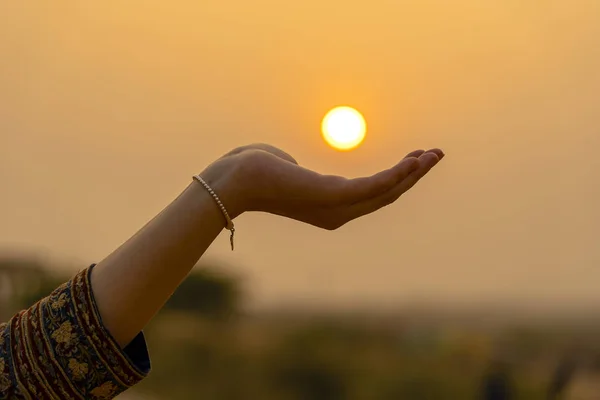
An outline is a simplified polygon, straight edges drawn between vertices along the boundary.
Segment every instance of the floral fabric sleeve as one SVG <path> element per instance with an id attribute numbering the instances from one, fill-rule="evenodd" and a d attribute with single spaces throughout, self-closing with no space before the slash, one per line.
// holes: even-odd
<path id="1" fill-rule="evenodd" d="M 57 399 L 112 399 L 147 376 L 150 370 L 150 361 L 144 336 L 142 332 L 123 350 L 104 327 L 96 306 L 90 284 L 90 274 L 93 266 L 76 274 L 73 279 L 59 287 L 54 292 L 31 307 L 15 315 L 8 323 L 0 324 L 0 399 L 32 399 L 36 400 Z"/>

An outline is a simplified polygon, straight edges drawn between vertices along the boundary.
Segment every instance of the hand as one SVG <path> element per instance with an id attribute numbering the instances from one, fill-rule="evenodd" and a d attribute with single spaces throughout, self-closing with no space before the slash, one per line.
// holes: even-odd
<path id="1" fill-rule="evenodd" d="M 293 157 L 279 149 L 265 144 L 255 144 L 238 148 L 225 155 L 208 167 L 201 175 L 221 198 L 232 218 L 246 211 L 261 211 L 283 216 L 329 230 L 337 229 L 349 221 L 373 212 L 392 203 L 412 187 L 445 156 L 439 148 L 426 151 L 418 150 L 410 153 L 393 167 L 368 177 L 349 179 L 338 176 L 323 175 L 299 166 Z"/>

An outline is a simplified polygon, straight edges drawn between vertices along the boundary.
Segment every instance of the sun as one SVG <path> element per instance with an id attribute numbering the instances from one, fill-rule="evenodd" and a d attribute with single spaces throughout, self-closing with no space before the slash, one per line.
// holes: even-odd
<path id="1" fill-rule="evenodd" d="M 366 130 L 366 123 L 364 117 L 354 108 L 346 106 L 340 106 L 334 108 L 327 113 L 323 119 L 321 127 L 323 137 L 328 144 L 334 148 L 340 150 L 345 151 L 353 149 L 360 145 L 365 138 Z"/>

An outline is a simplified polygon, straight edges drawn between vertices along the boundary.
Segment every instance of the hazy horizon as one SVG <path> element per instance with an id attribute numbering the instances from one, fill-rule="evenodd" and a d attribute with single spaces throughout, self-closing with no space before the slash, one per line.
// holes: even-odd
<path id="1" fill-rule="evenodd" d="M 414 148 L 442 147 L 448 155 L 433 173 L 393 206 L 331 232 L 265 214 L 243 214 L 236 223 L 236 251 L 231 253 L 224 232 L 206 255 L 235 267 L 245 278 L 253 304 L 272 305 L 282 302 L 319 302 L 323 304 L 408 304 L 427 301 L 442 303 L 522 302 L 524 306 L 597 308 L 600 304 L 600 246 L 595 246 L 600 232 L 600 164 L 595 153 L 600 143 L 598 105 L 600 89 L 600 2 L 581 0 L 566 2 L 432 0 L 417 2 L 383 1 L 353 4 L 339 0 L 284 3 L 271 0 L 197 3 L 185 1 L 139 1 L 65 5 L 12 2 L 0 4 L 0 177 L 4 190 L 0 199 L 0 248 L 39 252 L 82 268 L 100 260 L 163 208 L 210 162 L 233 147 L 251 142 L 269 142 L 294 155 L 301 164 L 324 173 L 359 176 L 387 167 Z M 356 151 L 341 153 L 330 149 L 320 137 L 319 124 L 326 111 L 339 104 L 353 105 L 365 115 L 368 127 L 366 141 Z"/>

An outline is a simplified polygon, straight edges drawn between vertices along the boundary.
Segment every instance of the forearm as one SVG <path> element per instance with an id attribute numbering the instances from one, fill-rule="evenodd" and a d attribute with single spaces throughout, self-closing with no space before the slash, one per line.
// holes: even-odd
<path id="1" fill-rule="evenodd" d="M 395 201 L 431 169 L 444 156 L 440 150 L 418 151 L 410 153 L 393 167 L 371 176 L 353 179 L 318 174 L 299 166 L 290 155 L 270 146 L 258 144 L 235 149 L 210 165 L 201 175 L 219 196 L 232 218 L 248 210 L 269 212 L 328 229 L 335 229 L 352 220 L 375 211 Z M 144 327 L 168 299 L 223 228 L 226 221 L 215 201 L 201 184 L 193 183 L 161 213 L 112 254 L 93 268 L 91 285 L 104 325 L 122 347 L 127 345 Z"/>
<path id="2" fill-rule="evenodd" d="M 166 208 L 123 245 L 94 267 L 92 274 L 92 289 L 104 324 L 121 346 L 127 345 L 145 326 L 164 304 L 224 227 L 224 217 L 207 191 L 200 185 L 193 182 Z"/>

